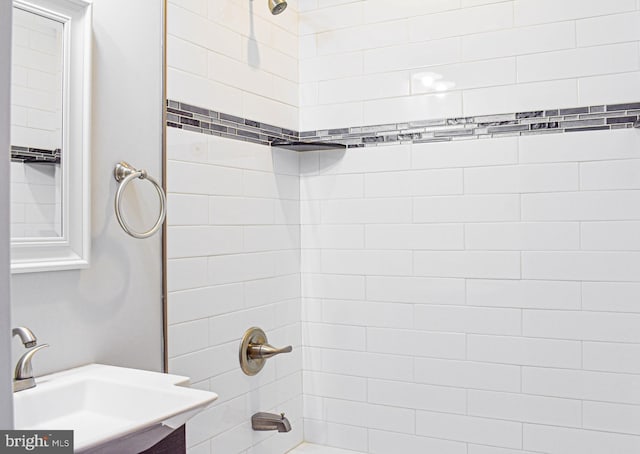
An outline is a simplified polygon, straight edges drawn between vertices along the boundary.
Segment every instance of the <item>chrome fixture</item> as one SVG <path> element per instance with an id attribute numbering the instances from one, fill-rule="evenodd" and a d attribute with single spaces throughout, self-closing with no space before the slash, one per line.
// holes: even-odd
<path id="1" fill-rule="evenodd" d="M 126 233 L 135 238 L 142 239 L 150 237 L 160 229 L 166 217 L 166 197 L 164 191 L 159 183 L 153 178 L 147 174 L 146 170 L 142 169 L 137 169 L 126 162 L 122 161 L 115 166 L 114 173 L 114 177 L 120 184 L 118 187 L 115 198 L 115 207 L 116 217 L 120 225 Z M 129 227 L 124 220 L 121 210 L 121 199 L 124 188 L 135 178 L 149 181 L 153 184 L 160 199 L 160 213 L 156 222 L 152 228 L 145 232 L 136 232 Z"/>
<path id="2" fill-rule="evenodd" d="M 13 328 L 12 332 L 14 336 L 18 335 L 26 348 L 34 347 L 21 356 L 16 365 L 13 383 L 13 391 L 17 392 L 35 387 L 36 385 L 35 379 L 33 375 L 32 362 L 33 356 L 39 351 L 50 346 L 47 343 L 36 347 L 37 339 L 31 330 L 25 327 Z"/>
<path id="3" fill-rule="evenodd" d="M 284 413 L 279 414 L 275 414 L 263 412 L 260 412 L 253 415 L 251 419 L 252 423 L 252 429 L 258 431 L 265 431 L 276 430 L 279 432 L 287 432 L 291 431 L 291 426 L 289 420 L 286 418 Z"/>
<path id="4" fill-rule="evenodd" d="M 269 344 L 265 332 L 261 329 L 257 327 L 252 327 L 244 333 L 240 347 L 239 356 L 241 368 L 244 373 L 251 376 L 256 375 L 264 366 L 267 359 L 282 353 L 288 353 L 292 351 L 292 346 L 283 347 L 278 349 Z"/>
<path id="5" fill-rule="evenodd" d="M 13 328 L 12 333 L 13 336 L 19 336 L 25 348 L 30 348 L 36 346 L 37 342 L 37 339 L 33 332 L 28 328 L 24 327 L 16 327 L 18 328 Z"/>
<path id="6" fill-rule="evenodd" d="M 269 0 L 269 8 L 271 12 L 273 15 L 277 15 L 283 12 L 287 7 L 287 1 L 285 0 Z"/>

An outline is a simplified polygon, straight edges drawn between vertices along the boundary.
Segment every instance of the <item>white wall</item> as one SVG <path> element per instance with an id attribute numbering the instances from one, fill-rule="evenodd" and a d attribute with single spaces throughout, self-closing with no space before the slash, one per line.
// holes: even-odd
<path id="1" fill-rule="evenodd" d="M 198 416 L 186 426 L 188 445 L 192 453 L 221 453 L 242 452 L 250 448 L 267 453 L 284 452 L 302 442 L 302 370 L 299 255 L 299 192 L 298 157 L 295 153 L 272 151 L 267 147 L 168 128 L 168 189 L 169 193 L 168 272 L 169 372 L 190 376 L 195 387 L 215 391 L 220 397 L 215 405 Z M 294 345 L 293 353 L 271 359 L 258 376 L 246 377 L 239 368 L 238 352 L 241 336 L 253 325 L 265 330 L 271 343 L 277 346 Z M 259 411 L 285 412 L 293 428 L 290 433 L 252 432 L 250 416 Z"/>
<path id="2" fill-rule="evenodd" d="M 298 130 L 298 54 L 296 1 L 291 1 L 286 11 L 278 16 L 272 16 L 268 9 L 266 0 L 214 0 L 210 1 L 170 0 L 168 12 L 168 98 L 289 129 Z"/>
<path id="3" fill-rule="evenodd" d="M 9 255 L 9 156 L 5 153 L 5 158 L 0 161 L 0 290 L 0 364 L 6 365 L 10 364 L 10 344 L 10 299 L 9 278 L 10 274 Z M 9 65 L 1 65 L 0 70 L 0 148 L 8 151 L 10 144 L 9 138 L 10 132 L 10 81 L 11 71 Z M 0 367 L 0 429 L 13 429 L 12 393 L 11 382 L 12 367 Z M 0 7 L 0 61 L 10 61 L 11 49 L 11 30 L 12 8 L 11 2 L 1 2 Z"/>
<path id="4" fill-rule="evenodd" d="M 58 237 L 61 233 L 61 202 L 60 165 L 49 163 L 33 163 L 11 162 L 11 237 Z"/>
<path id="5" fill-rule="evenodd" d="M 24 274 L 12 276 L 12 326 L 23 325 L 30 327 L 41 341 L 52 345 L 34 360 L 34 371 L 38 375 L 92 362 L 97 362 L 153 370 L 162 370 L 162 305 L 161 238 L 156 236 L 144 241 L 134 239 L 126 235 L 116 222 L 113 206 L 116 183 L 113 177 L 113 165 L 123 159 L 159 178 L 161 174 L 162 100 L 162 3 L 152 0 L 135 2 L 107 0 L 95 0 L 93 8 L 93 105 L 91 158 L 92 162 L 92 245 L 91 266 L 87 270 Z M 158 200 L 149 185 L 139 184 L 131 191 L 127 191 L 129 210 L 137 206 L 147 211 L 138 219 L 130 212 L 134 224 L 152 223 Z M 13 359 L 7 367 L 11 366 L 24 350 L 19 341 L 14 341 Z"/>
<path id="6" fill-rule="evenodd" d="M 310 441 L 370 453 L 424 452 L 475 454 L 637 452 L 640 448 L 638 384 L 640 257 L 638 252 L 640 132 L 625 130 L 392 146 L 306 154 L 299 156 L 303 343 L 304 438 Z M 283 73 L 295 67 L 295 49 L 280 53 L 275 36 L 296 40 L 291 16 L 270 17 L 261 1 L 174 1 L 169 12 L 169 99 L 282 126 L 304 130 L 637 101 L 640 67 L 637 0 L 601 1 L 479 0 L 403 1 L 299 0 L 299 78 Z M 277 358 L 257 381 L 240 375 L 236 348 L 245 326 L 265 323 L 293 337 L 296 292 L 283 295 L 268 287 L 257 301 L 251 288 L 279 275 L 275 259 L 296 250 L 293 219 L 285 230 L 273 215 L 272 207 L 294 201 L 275 180 L 296 178 L 292 155 L 269 155 L 267 148 L 170 129 L 169 187 L 173 212 L 170 216 L 170 369 L 193 376 L 198 386 L 218 392 L 222 400 L 187 428 L 191 452 L 282 452 L 294 440 L 250 431 L 248 416 L 258 409 L 298 408 L 299 370 L 290 357 Z M 274 88 L 281 79 L 300 84 L 299 105 L 290 93 Z M 256 42 L 249 41 L 251 16 L 256 24 Z M 253 230 L 263 232 L 259 242 L 246 242 Z M 256 50 L 261 56 L 259 69 L 250 67 Z M 290 261 L 285 275 L 296 276 Z"/>
<path id="7" fill-rule="evenodd" d="M 306 172 L 301 181 L 305 367 L 305 439 L 364 452 L 486 453 L 500 448 L 550 453 L 634 452 L 640 449 L 638 406 L 634 391 L 638 382 L 640 258 L 638 251 L 640 132 L 625 130 L 349 150 L 344 157 L 332 152 L 304 154 L 300 165 Z"/>
<path id="8" fill-rule="evenodd" d="M 187 441 L 191 453 L 284 452 L 302 442 L 302 369 L 300 316 L 299 215 L 298 155 L 253 144 L 168 128 L 168 186 L 169 196 L 168 237 L 168 272 L 169 372 L 190 376 L 197 387 L 214 391 L 221 396 L 215 405 L 187 424 Z M 266 1 L 225 0 L 203 1 L 170 0 L 168 12 L 168 99 L 287 128 L 298 129 L 297 13 L 294 1 L 280 16 L 271 16 Z M 252 326 L 262 326 L 274 346 L 294 345 L 293 353 L 270 360 L 259 376 L 247 377 L 240 370 L 238 350 L 242 334 Z M 252 432 L 250 416 L 259 411 L 285 412 L 294 429 L 288 433 Z"/>
<path id="9" fill-rule="evenodd" d="M 640 449 L 638 379 L 640 260 L 638 249 L 640 131 L 626 130 L 419 144 L 304 154 L 301 159 L 301 179 L 305 440 L 371 453 L 424 452 L 475 454 L 636 452 Z M 638 101 L 638 3 L 634 1 L 407 1 L 394 8 L 384 1 L 340 2 L 312 0 L 301 5 L 301 129 L 309 129 L 598 104 Z M 434 72 L 457 84 L 454 90 L 433 94 L 411 82 L 415 73 Z"/>
<path id="10" fill-rule="evenodd" d="M 452 0 L 391 2 L 387 0 L 301 0 L 300 5 L 300 73 L 301 93 L 300 130 L 344 127 L 353 125 L 391 123 L 432 118 L 467 116 L 629 101 L 629 97 L 640 90 L 640 65 L 637 46 L 639 13 L 636 0 L 601 1 L 597 0 L 509 0 Z M 428 87 L 421 82 L 422 77 L 441 77 Z"/>

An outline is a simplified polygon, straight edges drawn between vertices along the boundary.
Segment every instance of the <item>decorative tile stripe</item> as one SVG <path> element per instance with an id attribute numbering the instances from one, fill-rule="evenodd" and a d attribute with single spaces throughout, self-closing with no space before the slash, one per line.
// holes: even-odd
<path id="1" fill-rule="evenodd" d="M 167 126 L 208 134 L 267 145 L 285 146 L 289 143 L 308 144 L 305 149 L 312 149 L 314 144 L 336 143 L 350 148 L 399 143 L 423 143 L 511 136 L 521 136 L 559 133 L 619 129 L 637 127 L 640 120 L 640 102 L 583 107 L 522 112 L 504 114 L 429 120 L 299 132 L 174 101 L 167 100 Z"/>
<path id="2" fill-rule="evenodd" d="M 167 126 L 207 134 L 239 140 L 268 145 L 275 140 L 299 140 L 298 132 L 265 123 L 255 121 L 171 100 L 167 100 Z"/>
<path id="3" fill-rule="evenodd" d="M 11 149 L 11 161 L 15 162 L 36 163 L 60 163 L 61 157 L 61 149 L 50 150 L 27 147 L 13 146 L 12 144 Z"/>

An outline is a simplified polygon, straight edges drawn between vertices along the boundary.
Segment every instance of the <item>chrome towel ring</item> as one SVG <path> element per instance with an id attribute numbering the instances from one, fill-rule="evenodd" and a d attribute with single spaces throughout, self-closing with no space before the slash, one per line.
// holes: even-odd
<path id="1" fill-rule="evenodd" d="M 114 178 L 120 183 L 116 192 L 115 199 L 115 209 L 116 217 L 120 225 L 126 233 L 135 238 L 142 239 L 150 237 L 160 229 L 166 217 L 166 196 L 160 184 L 153 178 L 147 174 L 146 170 L 142 169 L 137 169 L 126 162 L 122 161 L 116 165 L 114 171 Z M 141 233 L 133 230 L 129 227 L 122 216 L 121 207 L 121 200 L 122 194 L 125 188 L 130 182 L 137 178 L 150 181 L 154 186 L 160 199 L 160 214 L 158 219 L 154 225 L 150 230 Z"/>

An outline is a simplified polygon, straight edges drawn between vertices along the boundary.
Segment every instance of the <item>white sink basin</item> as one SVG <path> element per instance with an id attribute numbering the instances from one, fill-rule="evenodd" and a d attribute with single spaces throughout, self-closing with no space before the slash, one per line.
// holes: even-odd
<path id="1" fill-rule="evenodd" d="M 37 387 L 14 393 L 14 406 L 15 428 L 27 430 L 74 430 L 74 446 L 76 452 L 92 452 L 124 454 L 128 452 L 138 452 L 152 446 L 210 404 L 218 397 L 215 393 L 187 388 L 189 381 L 188 377 L 95 364 L 36 378 Z"/>

